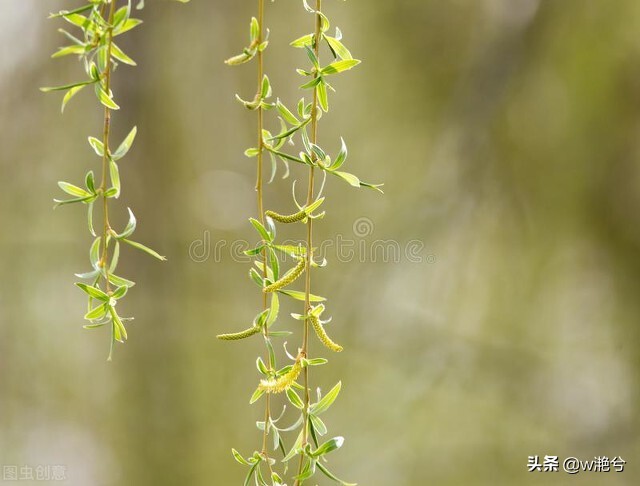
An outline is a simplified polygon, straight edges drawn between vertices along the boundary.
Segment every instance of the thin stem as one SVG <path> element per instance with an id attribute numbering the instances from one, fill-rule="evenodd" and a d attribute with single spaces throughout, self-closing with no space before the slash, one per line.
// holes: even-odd
<path id="1" fill-rule="evenodd" d="M 264 143 L 262 134 L 264 122 L 264 111 L 261 104 L 257 109 L 258 119 L 258 135 L 257 178 L 256 184 L 257 202 L 257 207 L 260 220 L 264 227 L 265 222 L 264 209 L 263 172 L 263 163 Z M 262 455 L 265 457 L 271 477 L 273 472 L 269 459 L 268 446 L 268 442 L 269 426 L 271 418 L 271 405 L 270 394 L 265 394 L 265 415 L 264 419 L 265 425 L 263 433 L 262 448 Z M 258 22 L 259 26 L 258 45 L 262 44 L 264 32 L 264 0 L 258 0 Z M 257 94 L 261 92 L 262 81 L 264 74 L 263 51 L 258 49 L 257 57 L 258 65 Z M 265 247 L 262 252 L 263 264 L 263 279 L 266 280 L 267 276 L 267 250 Z M 263 328 L 263 334 L 265 343 L 268 347 L 269 333 L 268 325 L 265 324 Z M 263 310 L 267 310 L 267 294 L 263 292 L 262 302 L 263 306 Z M 268 362 L 268 369 L 271 370 L 271 361 L 269 358 L 269 351 L 267 346 L 266 364 Z"/>
<path id="2" fill-rule="evenodd" d="M 102 179 L 100 189 L 102 195 L 103 207 L 103 224 L 101 264 L 104 271 L 105 285 L 108 293 L 110 290 L 108 256 L 108 247 L 107 240 L 110 230 L 108 207 L 108 198 L 106 195 L 108 175 L 109 155 L 109 143 L 111 120 L 111 110 L 105 106 L 104 110 L 103 143 L 104 151 L 102 163 Z M 111 83 L 111 56 L 113 40 L 113 32 L 112 27 L 116 6 L 117 0 L 112 0 L 110 6 L 108 21 L 109 27 L 107 31 L 107 63 L 104 74 L 105 91 L 109 94 Z"/>
<path id="3" fill-rule="evenodd" d="M 304 315 L 308 315 L 311 308 L 310 302 L 311 288 L 311 269 L 313 241 L 313 219 L 308 217 L 307 226 L 305 290 Z M 304 393 L 303 426 L 302 449 L 308 444 L 308 413 L 310 402 L 309 379 L 309 367 L 305 366 L 303 371 Z M 314 89 L 313 96 L 313 103 L 311 111 L 311 142 L 317 145 L 318 137 L 318 98 L 317 89 Z M 318 61 L 320 57 L 319 53 L 322 21 L 321 16 L 317 13 L 315 21 L 314 52 Z M 314 193 L 314 180 L 315 172 L 313 164 L 309 169 L 307 201 L 307 207 L 313 203 Z M 303 357 L 307 357 L 309 348 L 309 325 L 308 320 L 304 320 L 303 340 L 301 354 Z M 298 476 L 302 473 L 305 455 L 301 452 L 298 470 Z M 321 12 L 322 0 L 316 0 L 316 12 Z M 296 479 L 294 485 L 295 486 L 302 484 L 302 480 Z M 317 78 L 320 73 L 316 73 Z M 312 158 L 316 159 L 315 154 Z"/>

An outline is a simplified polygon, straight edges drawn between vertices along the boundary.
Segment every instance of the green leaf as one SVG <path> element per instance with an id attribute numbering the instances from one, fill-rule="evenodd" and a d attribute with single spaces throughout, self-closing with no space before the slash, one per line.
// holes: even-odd
<path id="1" fill-rule="evenodd" d="M 337 482 L 342 486 L 357 486 L 357 483 L 348 483 L 343 481 L 338 478 L 325 467 L 321 462 L 317 462 L 317 466 L 319 470 L 329 478 Z"/>
<path id="2" fill-rule="evenodd" d="M 94 201 L 92 201 L 88 203 L 87 212 L 87 218 L 88 228 L 91 235 L 95 237 L 96 235 L 93 223 L 93 213 Z"/>
<path id="3" fill-rule="evenodd" d="M 245 149 L 244 155 L 250 158 L 255 157 L 260 153 L 260 149 L 256 148 L 250 148 L 246 150 Z"/>
<path id="4" fill-rule="evenodd" d="M 325 364 L 328 363 L 328 360 L 324 358 L 313 358 L 311 359 L 306 359 L 306 365 L 309 366 L 320 366 Z"/>
<path id="5" fill-rule="evenodd" d="M 348 151 L 347 147 L 343 138 L 341 136 L 341 148 L 336 159 L 333 163 L 328 169 L 328 170 L 332 171 L 336 170 L 341 167 L 346 160 L 348 155 Z"/>
<path id="6" fill-rule="evenodd" d="M 262 288 L 263 286 L 263 281 L 261 276 L 260 276 L 255 268 L 251 268 L 249 272 L 250 277 L 258 286 Z"/>
<path id="7" fill-rule="evenodd" d="M 127 20 L 120 26 L 113 31 L 113 35 L 116 36 L 120 35 L 136 27 L 142 23 L 142 20 L 136 19 L 131 19 L 131 18 Z M 177 1 L 181 1 L 183 0 L 179 0 Z"/>
<path id="8" fill-rule="evenodd" d="M 138 64 L 125 53 L 114 43 L 112 43 L 111 48 L 111 55 L 116 59 L 127 65 L 135 66 Z"/>
<path id="9" fill-rule="evenodd" d="M 267 375 L 269 374 L 269 371 L 264 362 L 259 356 L 256 361 L 256 366 L 259 372 L 266 376 Z"/>
<path id="10" fill-rule="evenodd" d="M 90 286 L 83 283 L 75 283 L 76 287 L 77 286 L 90 296 L 107 303 L 110 299 L 108 295 L 101 290 L 95 287 Z"/>
<path id="11" fill-rule="evenodd" d="M 91 193 L 95 193 L 96 192 L 95 187 L 95 180 L 94 175 L 92 170 L 88 171 L 85 177 L 85 184 L 87 188 Z"/>
<path id="12" fill-rule="evenodd" d="M 308 45 L 304 45 L 305 53 L 306 51 L 307 55 L 314 66 L 317 70 L 319 67 L 319 62 L 317 57 L 315 53 L 312 48 Z"/>
<path id="13" fill-rule="evenodd" d="M 260 462 L 256 462 L 251 468 L 247 474 L 246 478 L 245 476 L 244 486 L 249 486 L 251 479 L 255 473 L 257 468 Z"/>
<path id="14" fill-rule="evenodd" d="M 347 182 L 352 186 L 360 188 L 361 184 L 361 183 L 358 177 L 352 174 L 346 172 L 336 171 L 330 171 L 330 173 L 335 175 L 341 178 Z"/>
<path id="15" fill-rule="evenodd" d="M 300 301 L 305 301 L 305 292 L 290 290 L 279 290 L 278 292 L 282 294 L 286 295 Z M 310 294 L 310 302 L 322 302 L 326 301 L 326 298 L 312 294 Z"/>
<path id="16" fill-rule="evenodd" d="M 349 60 L 353 59 L 353 58 L 350 52 L 344 45 L 341 41 L 336 38 L 325 35 L 324 38 L 331 48 L 341 59 L 345 60 Z"/>
<path id="17" fill-rule="evenodd" d="M 273 240 L 272 236 L 270 234 L 265 228 L 260 221 L 259 221 L 254 218 L 250 218 L 249 220 L 252 225 L 260 235 L 264 241 L 268 242 L 272 242 Z"/>
<path id="18" fill-rule="evenodd" d="M 349 70 L 358 65 L 362 61 L 355 59 L 343 59 L 332 63 L 321 69 L 321 75 L 330 75 L 340 73 Z"/>
<path id="19" fill-rule="evenodd" d="M 111 314 L 114 325 L 114 329 L 117 341 L 123 342 L 123 338 L 126 341 L 128 338 L 126 329 L 120 318 L 113 307 L 110 307 L 109 310 L 110 314 Z"/>
<path id="20" fill-rule="evenodd" d="M 113 160 L 118 160 L 122 158 L 127 154 L 133 143 L 137 134 L 137 128 L 135 125 L 118 148 L 112 155 Z"/>
<path id="21" fill-rule="evenodd" d="M 264 390 L 260 389 L 256 389 L 250 399 L 250 404 L 252 404 L 256 402 L 265 392 Z"/>
<path id="22" fill-rule="evenodd" d="M 121 188 L 119 172 L 118 166 L 114 160 L 109 160 L 110 176 L 113 188 L 116 190 L 114 195 L 115 199 L 119 197 Z"/>
<path id="23" fill-rule="evenodd" d="M 304 404 L 302 400 L 295 391 L 291 388 L 286 388 L 286 392 L 288 399 L 292 405 L 301 410 L 304 408 Z"/>
<path id="24" fill-rule="evenodd" d="M 92 9 L 93 5 L 92 4 L 88 4 L 77 8 L 72 10 L 62 10 L 57 13 L 53 13 L 48 16 L 49 19 L 58 18 L 62 17 L 66 15 L 77 13 L 81 13 Z"/>
<path id="25" fill-rule="evenodd" d="M 62 47 L 51 56 L 53 58 L 57 58 L 69 55 L 80 55 L 84 54 L 85 50 L 85 45 L 73 45 Z"/>
<path id="26" fill-rule="evenodd" d="M 300 86 L 301 89 L 308 89 L 315 88 L 322 80 L 322 78 L 323 77 L 319 76 L 314 78 L 310 81 Z"/>
<path id="27" fill-rule="evenodd" d="M 81 202 L 86 203 L 91 202 L 95 200 L 97 196 L 95 195 L 90 195 L 90 196 L 79 198 L 75 198 L 66 200 L 62 200 L 54 199 L 54 204 L 55 202 L 54 208 L 58 207 L 59 206 L 70 204 Z"/>
<path id="28" fill-rule="evenodd" d="M 113 20 L 113 24 L 116 28 L 124 23 L 130 17 L 131 5 L 131 0 L 127 1 L 127 5 L 122 7 L 116 11 Z"/>
<path id="29" fill-rule="evenodd" d="M 311 46 L 313 43 L 314 35 L 316 34 L 308 34 L 294 40 L 289 44 L 293 47 L 300 48 L 302 48 L 306 46 Z"/>
<path id="30" fill-rule="evenodd" d="M 373 189 L 381 193 L 382 194 L 384 194 L 384 191 L 380 188 L 385 184 L 372 184 L 362 181 L 360 181 L 360 185 L 361 187 L 365 187 Z"/>
<path id="31" fill-rule="evenodd" d="M 103 157 L 104 155 L 104 146 L 103 142 L 94 137 L 90 136 L 89 138 L 88 136 L 88 141 L 91 146 L 94 150 L 98 156 Z"/>
<path id="32" fill-rule="evenodd" d="M 90 254 L 89 252 L 90 261 L 94 269 L 99 270 L 101 269 L 100 264 L 101 257 L 100 256 L 100 244 L 103 237 L 97 236 L 94 240 L 90 248 Z"/>
<path id="33" fill-rule="evenodd" d="M 85 314 L 84 318 L 89 321 L 94 320 L 100 319 L 104 317 L 108 309 L 108 303 L 103 303 L 93 309 Z"/>
<path id="34" fill-rule="evenodd" d="M 341 382 L 339 382 L 319 401 L 310 407 L 310 413 L 314 415 L 319 415 L 327 410 L 333 403 L 336 399 L 341 389 Z"/>
<path id="35" fill-rule="evenodd" d="M 302 445 L 303 435 L 303 431 L 301 431 L 298 436 L 296 440 L 290 450 L 287 454 L 282 460 L 282 462 L 287 462 L 298 454 L 298 452 Z"/>
<path id="36" fill-rule="evenodd" d="M 81 28 L 83 28 L 89 24 L 89 20 L 86 16 L 75 13 L 68 13 L 60 15 L 70 23 Z"/>
<path id="37" fill-rule="evenodd" d="M 95 91 L 96 91 L 96 95 L 101 103 L 106 107 L 113 110 L 119 110 L 119 106 L 114 102 L 112 98 L 100 85 L 101 84 L 96 84 Z"/>
<path id="38" fill-rule="evenodd" d="M 318 434 L 322 436 L 324 436 L 327 432 L 327 428 L 323 421 L 318 417 L 314 415 L 309 415 L 309 419 L 311 420 L 313 427 Z"/>
<path id="39" fill-rule="evenodd" d="M 242 455 L 236 450 L 232 448 L 232 452 L 233 456 L 237 462 L 243 465 L 247 466 L 251 466 L 251 463 L 244 459 Z"/>
<path id="40" fill-rule="evenodd" d="M 270 152 L 284 159 L 296 162 L 301 164 L 308 165 L 305 161 L 300 158 L 290 155 L 286 153 L 275 150 L 266 146 L 265 148 Z"/>
<path id="41" fill-rule="evenodd" d="M 42 87 L 39 89 L 43 92 L 59 91 L 63 91 L 78 87 L 83 87 L 97 82 L 94 80 L 89 80 L 91 81 L 86 81 L 59 86 L 53 87 Z"/>
<path id="42" fill-rule="evenodd" d="M 116 269 L 118 264 L 120 252 L 120 243 L 116 239 L 115 243 L 112 257 L 111 262 L 109 266 L 109 272 L 111 273 L 115 272 Z"/>
<path id="43" fill-rule="evenodd" d="M 137 221 L 134 214 L 130 208 L 127 208 L 129 213 L 129 220 L 123 232 L 115 235 L 116 238 L 119 239 L 127 238 L 133 234 L 135 230 L 137 225 Z"/>
<path id="44" fill-rule="evenodd" d="M 261 86 L 261 95 L 260 95 L 262 99 L 265 99 L 270 97 L 272 93 L 272 90 L 269 79 L 266 75 L 264 75 Z"/>
<path id="45" fill-rule="evenodd" d="M 120 241 L 123 241 L 128 244 L 143 251 L 156 258 L 162 261 L 166 261 L 166 257 L 163 256 L 159 254 L 155 251 L 148 247 L 140 243 L 124 238 Z"/>
<path id="46" fill-rule="evenodd" d="M 82 198 L 90 197 L 92 194 L 79 187 L 69 183 L 63 181 L 59 181 L 58 184 L 61 189 L 68 194 Z"/>
<path id="47" fill-rule="evenodd" d="M 299 125 L 300 123 L 299 121 L 291 111 L 278 99 L 276 102 L 276 107 L 281 116 L 291 125 Z"/>
<path id="48" fill-rule="evenodd" d="M 90 324 L 83 325 L 83 328 L 88 330 L 95 329 L 102 327 L 110 321 L 105 321 L 107 322 L 102 322 L 98 323 Z"/>
<path id="49" fill-rule="evenodd" d="M 312 452 L 311 455 L 313 457 L 320 457 L 342 447 L 344 442 L 344 438 L 340 436 L 334 438 L 329 440 L 321 445 L 317 450 Z"/>
<path id="50" fill-rule="evenodd" d="M 124 285 L 119 287 L 112 293 L 111 297 L 117 300 L 120 299 L 126 295 L 128 288 L 128 286 Z"/>
<path id="51" fill-rule="evenodd" d="M 125 279 L 116 275 L 112 273 L 109 273 L 108 280 L 113 284 L 120 287 L 120 286 L 124 286 L 131 287 L 135 285 L 135 282 Z"/>
<path id="52" fill-rule="evenodd" d="M 84 85 L 77 86 L 70 88 L 64 96 L 62 102 L 61 108 L 61 112 L 64 112 L 64 110 L 67 104 L 73 97 L 74 96 L 86 86 L 86 84 L 82 84 Z"/>
<path id="53" fill-rule="evenodd" d="M 279 299 L 277 293 L 272 293 L 271 305 L 269 309 L 269 312 L 266 319 L 266 323 L 267 327 L 271 326 L 277 319 L 279 312 Z"/>
<path id="54" fill-rule="evenodd" d="M 258 20 L 254 17 L 252 17 L 250 25 L 250 42 L 254 42 L 258 40 L 260 36 L 260 26 Z"/>
<path id="55" fill-rule="evenodd" d="M 329 108 L 328 101 L 328 97 L 326 83 L 323 81 L 316 86 L 318 96 L 318 100 L 323 111 L 328 112 Z"/>

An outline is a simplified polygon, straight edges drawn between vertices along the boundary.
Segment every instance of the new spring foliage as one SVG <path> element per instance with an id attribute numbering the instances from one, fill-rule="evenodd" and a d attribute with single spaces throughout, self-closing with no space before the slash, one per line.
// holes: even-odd
<path id="1" fill-rule="evenodd" d="M 256 259 L 248 275 L 270 301 L 256 317 L 252 326 L 245 331 L 217 336 L 224 340 L 237 340 L 262 334 L 267 348 L 267 359 L 257 358 L 256 366 L 261 377 L 249 403 L 266 400 L 265 420 L 257 423 L 258 429 L 263 432 L 263 447 L 246 458 L 233 448 L 233 458 L 248 468 L 244 484 L 280 486 L 286 484 L 301 485 L 319 471 L 334 482 L 345 485 L 349 484 L 337 478 L 326 466 L 325 456 L 343 445 L 343 437 L 321 440 L 329 431 L 320 417 L 333 403 L 341 390 L 340 382 L 323 396 L 318 389 L 317 399 L 312 401 L 308 368 L 327 364 L 326 358 L 309 358 L 308 328 L 312 330 L 318 342 L 330 351 L 339 352 L 344 349 L 331 338 L 325 327 L 331 319 L 322 320 L 326 299 L 311 292 L 310 272 L 314 268 L 324 267 L 327 262 L 314 259 L 311 225 L 325 216 L 325 212 L 317 212 L 325 199 L 322 195 L 326 179 L 333 177 L 357 188 L 369 188 L 381 192 L 380 185 L 362 181 L 358 176 L 343 170 L 348 154 L 346 142 L 340 138 L 335 157 L 318 142 L 318 123 L 323 114 L 329 111 L 333 79 L 359 65 L 342 40 L 342 32 L 338 29 L 331 33 L 329 20 L 321 10 L 321 0 L 316 0 L 315 9 L 303 0 L 303 7 L 314 17 L 315 31 L 292 41 L 291 46 L 298 49 L 309 64 L 296 70 L 303 79 L 300 88 L 310 96 L 301 98 L 294 108 L 288 107 L 276 97 L 268 77 L 262 73 L 262 56 L 268 45 L 261 22 L 264 0 L 258 0 L 260 15 L 249 23 L 249 43 L 241 52 L 225 61 L 230 66 L 242 65 L 258 59 L 260 81 L 255 96 L 246 99 L 236 94 L 237 99 L 246 109 L 258 112 L 260 131 L 257 145 L 246 150 L 245 155 L 250 158 L 257 158 L 259 217 L 248 220 L 256 231 L 259 244 L 245 253 Z M 274 181 L 281 162 L 285 179 L 289 174 L 291 161 L 307 170 L 309 185 L 306 201 L 301 205 L 296 196 L 295 182 L 292 186 L 292 210 L 281 211 L 272 208 L 262 211 L 261 173 L 262 161 L 268 154 L 271 165 L 270 182 Z M 289 330 L 275 330 L 281 322 L 279 296 L 304 302 L 304 314 L 291 314 L 296 324 L 303 327 L 305 338 L 294 357 L 285 350 L 290 363 L 279 368 L 273 343 L 274 338 L 291 335 Z M 277 242 L 277 228 L 279 224 L 298 225 L 308 235 L 305 245 L 284 245 Z M 277 396 L 284 396 L 285 400 L 301 414 L 292 425 L 280 424 L 282 417 L 274 418 L 269 410 Z M 270 111 L 276 115 L 278 130 L 272 131 L 262 126 L 262 111 Z M 313 182 L 317 175 L 323 178 L 318 190 Z M 287 446 L 287 436 L 295 432 L 298 436 Z M 321 62 L 321 51 L 330 56 L 330 62 Z M 266 447 L 267 437 L 271 437 L 273 453 Z M 296 466 L 289 465 L 293 458 L 299 458 Z M 279 451 L 282 456 L 278 462 L 273 456 Z M 303 280 L 302 289 L 293 288 Z M 299 147 L 297 152 L 289 149 L 292 145 Z M 282 269 L 285 259 L 288 263 L 286 271 Z"/>
<path id="2" fill-rule="evenodd" d="M 63 199 L 55 199 L 55 207 L 71 204 L 82 204 L 86 206 L 88 231 L 93 238 L 89 251 L 90 271 L 75 275 L 85 282 L 75 283 L 88 297 L 85 329 L 94 329 L 108 325 L 111 331 L 111 345 L 108 359 L 111 360 L 115 341 L 124 342 L 127 338 L 126 321 L 133 318 L 122 318 L 117 311 L 117 305 L 135 283 L 116 274 L 122 244 L 133 247 L 161 260 L 166 259 L 155 251 L 131 238 L 136 228 L 137 221 L 132 210 L 128 208 L 129 219 L 127 225 L 120 230 L 114 229 L 109 221 L 110 202 L 121 196 L 120 162 L 128 153 L 136 138 L 137 128 L 133 127 L 125 138 L 113 149 L 111 143 L 111 114 L 120 108 L 111 89 L 112 76 L 118 65 L 136 66 L 135 61 L 118 46 L 120 36 L 139 26 L 143 21 L 132 17 L 132 1 L 104 0 L 89 0 L 85 4 L 72 10 L 63 10 L 49 17 L 65 20 L 70 30 L 59 28 L 68 44 L 60 48 L 52 57 L 78 56 L 84 69 L 84 79 L 60 86 L 41 88 L 44 92 L 63 91 L 62 112 L 71 99 L 86 88 L 94 92 L 97 101 L 102 107 L 104 118 L 103 130 L 99 137 L 88 136 L 89 149 L 100 159 L 97 179 L 93 170 L 88 170 L 83 185 L 61 181 L 57 184 L 67 197 Z M 102 206 L 102 221 L 98 227 L 94 226 L 94 207 L 97 203 Z M 139 1 L 136 8 L 141 9 L 144 5 L 144 1 Z M 185 3 L 190 0 L 176 0 Z"/>

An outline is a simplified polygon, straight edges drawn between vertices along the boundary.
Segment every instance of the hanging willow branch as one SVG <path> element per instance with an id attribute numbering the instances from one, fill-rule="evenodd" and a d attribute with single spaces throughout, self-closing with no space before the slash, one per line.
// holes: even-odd
<path id="1" fill-rule="evenodd" d="M 81 35 L 77 37 L 63 29 L 58 29 L 72 44 L 60 48 L 52 57 L 56 58 L 71 55 L 77 55 L 83 63 L 86 76 L 85 80 L 61 86 L 41 88 L 44 92 L 63 91 L 62 112 L 72 98 L 87 87 L 92 87 L 104 113 L 103 129 L 100 139 L 92 136 L 88 138 L 89 145 L 101 160 L 100 184 L 96 183 L 93 169 L 87 172 L 83 187 L 62 181 L 57 185 L 72 198 L 54 200 L 56 206 L 80 203 L 87 206 L 88 229 L 94 239 L 89 252 L 92 271 L 75 275 L 89 282 L 75 284 L 88 295 L 88 308 L 85 318 L 90 323 L 85 325 L 86 330 L 109 325 L 111 329 L 111 342 L 108 360 L 112 359 L 114 343 L 127 340 L 127 332 L 124 322 L 133 318 L 121 318 L 115 307 L 135 282 L 116 275 L 121 242 L 143 251 L 160 260 L 166 258 L 144 245 L 129 238 L 136 229 L 137 221 L 132 211 L 128 208 L 129 220 L 122 232 L 115 231 L 109 220 L 110 202 L 121 195 L 121 182 L 119 172 L 119 161 L 127 154 L 135 139 L 138 130 L 135 126 L 115 150 L 111 148 L 111 126 L 112 112 L 120 109 L 111 90 L 113 72 L 120 63 L 132 66 L 137 64 L 116 43 L 116 38 L 141 24 L 142 20 L 131 18 L 132 9 L 131 0 L 121 2 L 122 6 L 118 8 L 118 0 L 90 0 L 87 4 L 72 10 L 63 10 L 49 17 L 61 18 L 80 31 Z M 102 205 L 102 223 L 99 231 L 95 231 L 93 220 L 94 206 L 97 201 Z M 143 8 L 143 2 L 139 2 L 138 8 Z M 177 0 L 184 3 L 190 0 Z"/>
<path id="2" fill-rule="evenodd" d="M 333 404 L 341 389 L 340 381 L 324 397 L 319 392 L 315 403 L 311 398 L 310 367 L 327 364 L 326 358 L 310 358 L 311 329 L 322 346 L 331 351 L 340 352 L 344 349 L 330 337 L 325 327 L 331 319 L 322 320 L 326 299 L 312 293 L 311 269 L 326 265 L 314 259 L 313 233 L 315 221 L 325 216 L 325 212 L 315 213 L 325 200 L 322 194 L 327 176 L 333 176 L 357 188 L 369 188 L 382 192 L 379 184 L 371 184 L 342 169 L 348 154 L 344 140 L 340 139 L 340 148 L 334 160 L 321 146 L 319 139 L 319 122 L 322 114 L 329 111 L 329 91 L 333 90 L 331 79 L 359 64 L 342 41 L 342 34 L 337 28 L 335 36 L 329 34 L 329 20 L 322 12 L 322 0 L 316 0 L 315 9 L 303 1 L 304 8 L 314 16 L 314 31 L 293 41 L 291 45 L 302 50 L 311 63 L 311 67 L 298 69 L 298 73 L 306 79 L 300 88 L 311 92 L 311 101 L 301 99 L 293 111 L 278 99 L 271 101 L 272 89 L 268 79 L 262 72 L 262 52 L 267 44 L 262 38 L 263 1 L 259 0 L 259 18 L 251 21 L 249 44 L 242 52 L 226 61 L 230 65 L 244 64 L 254 59 L 258 61 L 259 82 L 256 95 L 248 100 L 236 96 L 246 109 L 258 111 L 259 138 L 257 146 L 245 150 L 245 156 L 257 158 L 258 176 L 257 184 L 259 217 L 249 219 L 259 238 L 257 246 L 245 253 L 256 259 L 248 275 L 262 290 L 263 297 L 271 296 L 270 306 L 265 299 L 263 308 L 247 331 L 217 336 L 224 340 L 238 340 L 262 333 L 267 347 L 266 359 L 256 358 L 257 371 L 262 375 L 249 403 L 265 398 L 266 407 L 265 420 L 256 423 L 263 435 L 263 447 L 246 458 L 233 448 L 233 458 L 248 468 L 244 484 L 281 486 L 287 484 L 300 486 L 318 471 L 339 484 L 349 484 L 337 478 L 325 465 L 325 456 L 343 445 L 344 439 L 338 436 L 321 443 L 320 439 L 328 432 L 320 416 Z M 268 154 L 271 161 L 271 181 L 277 171 L 277 162 L 281 161 L 285 166 L 284 176 L 288 176 L 290 161 L 306 167 L 308 177 L 307 196 L 303 206 L 295 198 L 295 181 L 292 188 L 293 202 L 298 211 L 283 212 L 263 208 L 262 159 Z M 303 339 L 295 357 L 284 350 L 292 363 L 278 369 L 272 338 L 290 335 L 290 331 L 273 331 L 279 312 L 279 294 L 303 302 L 303 314 L 291 314 L 299 322 L 303 332 Z M 277 224 L 299 224 L 305 228 L 305 243 L 297 246 L 277 244 Z M 301 414 L 292 426 L 280 426 L 278 418 L 272 418 L 271 409 L 276 398 L 285 400 Z M 264 127 L 263 112 L 274 108 L 279 118 L 279 131 L 274 134 Z M 279 463 L 267 451 L 267 436 L 272 438 L 273 449 L 281 452 L 283 457 Z M 301 142 L 301 151 L 295 155 L 285 150 L 285 142 Z M 281 270 L 281 257 L 293 258 L 294 263 L 285 271 Z M 333 57 L 325 66 L 321 62 L 321 49 Z M 295 432 L 298 436 L 289 447 L 285 445 L 287 435 Z M 300 280 L 304 280 L 303 290 L 292 289 Z M 298 457 L 297 467 L 288 463 Z M 277 471 L 276 464 L 282 464 L 283 471 Z M 322 184 L 317 184 L 318 175 L 322 177 Z"/>

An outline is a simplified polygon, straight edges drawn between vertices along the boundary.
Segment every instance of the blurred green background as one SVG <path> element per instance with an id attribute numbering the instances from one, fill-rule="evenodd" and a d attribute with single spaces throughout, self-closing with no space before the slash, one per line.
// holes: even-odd
<path id="1" fill-rule="evenodd" d="M 351 149 L 347 169 L 372 182 L 385 181 L 386 195 L 354 190 L 338 180 L 328 180 L 327 218 L 317 225 L 318 240 L 352 242 L 356 251 L 349 259 L 328 248 L 329 267 L 314 273 L 315 291 L 328 296 L 332 335 L 347 349 L 312 374 L 313 384 L 328 387 L 342 378 L 344 391 L 326 418 L 331 432 L 348 438 L 344 448 L 330 457 L 333 471 L 364 486 L 413 485 L 640 484 L 640 419 L 637 412 L 640 388 L 640 223 L 640 3 L 636 0 L 380 0 L 339 2 L 327 0 L 325 9 L 362 65 L 336 80 L 331 113 L 321 121 L 321 143 L 335 153 L 342 134 Z M 0 180 L 0 290 L 0 465 L 66 465 L 67 485 L 239 485 L 245 471 L 230 456 L 232 446 L 249 455 L 261 440 L 254 424 L 263 408 L 247 404 L 257 380 L 253 359 L 263 351 L 259 341 L 227 344 L 216 341 L 216 333 L 245 328 L 261 303 L 259 293 L 246 276 L 250 264 L 233 261 L 231 244 L 254 237 L 246 218 L 254 214 L 254 163 L 241 153 L 255 142 L 255 116 L 233 100 L 236 92 L 248 99 L 254 93 L 255 65 L 229 69 L 221 61 L 244 46 L 256 1 L 147 1 L 143 26 L 123 37 L 122 46 L 140 66 L 119 68 L 114 77 L 116 99 L 123 108 L 113 119 L 115 141 L 138 125 L 137 143 L 121 166 L 123 193 L 113 217 L 122 224 L 131 205 L 139 220 L 137 237 L 170 258 L 164 265 L 130 249 L 123 256 L 124 275 L 137 281 L 123 307 L 134 316 L 128 344 L 117 346 L 114 363 L 107 363 L 108 333 L 82 330 L 83 294 L 73 286 L 73 273 L 87 271 L 89 238 L 82 207 L 51 209 L 57 180 L 81 181 L 87 169 L 99 165 L 85 138 L 100 133 L 101 111 L 89 92 L 79 95 L 60 116 L 60 96 L 40 94 L 38 87 L 81 79 L 81 66 L 70 58 L 52 61 L 48 56 L 64 42 L 48 12 L 79 5 L 74 1 L 3 0 L 0 6 Z M 267 22 L 272 34 L 265 64 L 276 94 L 291 105 L 300 95 L 295 67 L 308 63 L 304 52 L 287 47 L 288 42 L 312 29 L 313 20 L 298 1 L 267 2 Z M 624 473 L 527 473 L 529 455 L 624 457 L 628 462 Z M 292 167 L 292 178 L 267 187 L 268 207 L 290 210 L 290 180 L 307 178 L 299 167 Z M 390 262 L 374 251 L 376 240 L 393 240 L 402 253 Z"/>

